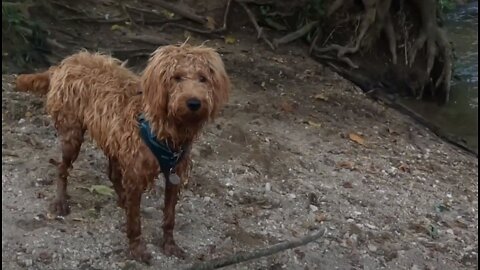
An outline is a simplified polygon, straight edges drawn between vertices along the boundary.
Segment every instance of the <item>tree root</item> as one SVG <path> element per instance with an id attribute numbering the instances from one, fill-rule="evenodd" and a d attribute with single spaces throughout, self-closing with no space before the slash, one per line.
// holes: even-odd
<path id="1" fill-rule="evenodd" d="M 307 236 L 300 239 L 279 243 L 269 247 L 256 250 L 249 252 L 240 252 L 227 257 L 216 259 L 202 263 L 195 264 L 185 270 L 205 270 L 216 269 L 227 266 L 236 264 L 254 259 L 272 255 L 285 250 L 294 248 L 305 245 L 320 238 L 325 235 L 327 230 L 326 229 L 322 232 L 317 232 L 313 234 Z"/>
<path id="2" fill-rule="evenodd" d="M 236 1 L 243 9 L 244 9 L 257 32 L 257 39 L 261 39 L 260 38 L 273 50 L 275 50 L 275 46 L 267 39 L 263 31 L 263 28 L 258 25 L 257 20 L 255 16 L 245 3 Z"/>
<path id="3" fill-rule="evenodd" d="M 337 55 L 336 55 L 338 59 L 339 60 L 345 63 L 350 67 L 353 69 L 357 69 L 360 67 L 359 66 L 353 63 L 349 58 L 344 56 L 340 54 L 344 49 L 345 51 L 345 47 L 335 44 L 334 44 L 324 48 L 318 48 L 317 46 L 313 46 L 313 52 L 318 53 L 317 57 L 323 58 L 324 59 L 328 59 L 328 57 L 322 57 L 321 53 L 325 53 L 331 51 L 337 51 Z"/>
<path id="4" fill-rule="evenodd" d="M 279 45 L 288 43 L 293 41 L 309 33 L 312 29 L 318 25 L 318 21 L 308 23 L 299 29 L 284 36 L 278 39 L 274 39 L 273 41 L 273 45 L 276 49 Z"/>
<path id="5" fill-rule="evenodd" d="M 422 20 L 422 27 L 418 36 L 410 50 L 409 55 L 409 65 L 412 66 L 416 59 L 417 52 L 426 46 L 426 57 L 427 57 L 425 77 L 432 83 L 431 71 L 439 55 L 443 61 L 442 71 L 436 82 L 431 84 L 433 89 L 433 94 L 435 94 L 435 90 L 442 85 L 445 93 L 445 102 L 449 102 L 449 95 L 451 83 L 453 61 L 452 48 L 449 42 L 445 31 L 437 25 L 436 20 L 437 16 L 436 11 L 436 4 L 435 0 L 425 0 L 420 2 L 412 1 L 417 7 L 420 12 Z M 424 86 L 422 86 L 417 97 L 419 99 L 423 98 L 424 94 Z"/>
<path id="6" fill-rule="evenodd" d="M 313 50 L 319 53 L 331 51 L 337 51 L 337 57 L 354 69 L 359 67 L 351 61 L 346 55 L 349 54 L 353 54 L 359 51 L 368 31 L 371 31 L 374 36 L 378 35 L 379 32 L 384 31 L 387 37 L 392 58 L 392 63 L 397 64 L 396 41 L 396 37 L 389 11 L 391 4 L 391 0 L 362 0 L 365 8 L 365 11 L 362 18 L 359 30 L 359 34 L 355 38 L 353 46 L 343 46 L 335 44 L 325 48 L 314 48 Z M 327 12 L 328 16 L 332 14 L 344 4 L 345 0 L 336 0 L 329 8 Z"/>

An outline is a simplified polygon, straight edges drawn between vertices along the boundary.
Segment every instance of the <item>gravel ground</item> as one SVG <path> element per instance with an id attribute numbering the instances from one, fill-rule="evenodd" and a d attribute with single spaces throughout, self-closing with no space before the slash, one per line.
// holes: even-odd
<path id="1" fill-rule="evenodd" d="M 230 103 L 216 123 L 208 127 L 194 148 L 194 167 L 189 186 L 183 192 L 178 206 L 175 233 L 177 243 L 187 251 L 189 258 L 181 260 L 164 256 L 160 251 L 163 181 L 143 198 L 143 233 L 155 258 L 151 267 L 127 260 L 127 239 L 123 229 L 125 219 L 123 211 L 116 207 L 115 198 L 89 191 L 93 184 L 111 186 L 106 175 L 106 158 L 92 143 L 86 143 L 71 173 L 69 191 L 71 196 L 72 214 L 62 219 L 48 215 L 47 207 L 54 194 L 55 169 L 47 159 L 59 157 L 54 128 L 44 112 L 42 98 L 12 91 L 12 75 L 2 77 L 2 269 L 180 269 L 193 263 L 258 248 L 302 236 L 316 229 L 328 230 L 323 238 L 305 246 L 253 261 L 232 266 L 224 269 L 478 269 L 478 159 L 444 142 L 403 115 L 367 98 L 353 85 L 304 56 L 290 53 L 278 54 L 254 48 L 232 51 L 224 56 L 234 86 Z"/>

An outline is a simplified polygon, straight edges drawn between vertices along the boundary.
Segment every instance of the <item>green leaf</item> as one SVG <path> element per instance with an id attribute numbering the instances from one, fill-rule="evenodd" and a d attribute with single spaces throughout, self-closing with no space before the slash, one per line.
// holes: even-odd
<path id="1" fill-rule="evenodd" d="M 92 185 L 88 190 L 93 193 L 94 192 L 101 195 L 108 196 L 113 196 L 114 192 L 115 191 L 111 188 L 107 186 L 103 185 Z"/>
<path id="2" fill-rule="evenodd" d="M 442 203 L 438 203 L 440 204 L 435 205 L 435 210 L 438 212 L 442 212 L 449 211 L 450 209 L 450 207 Z"/>
<path id="3" fill-rule="evenodd" d="M 234 44 L 236 42 L 236 38 L 235 37 L 231 35 L 228 35 L 224 37 L 224 40 L 226 44 Z"/>
<path id="4" fill-rule="evenodd" d="M 434 239 L 437 239 L 439 237 L 439 233 L 437 228 L 434 226 L 430 224 L 428 227 L 428 235 Z"/>

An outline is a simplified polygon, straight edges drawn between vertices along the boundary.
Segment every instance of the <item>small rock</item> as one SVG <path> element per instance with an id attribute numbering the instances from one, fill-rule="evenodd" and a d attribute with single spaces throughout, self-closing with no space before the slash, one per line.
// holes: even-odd
<path id="1" fill-rule="evenodd" d="M 235 193 L 231 190 L 227 192 L 229 194 L 227 195 L 233 196 L 234 194 Z"/>
<path id="2" fill-rule="evenodd" d="M 142 214 L 143 214 L 145 218 L 151 219 L 153 218 L 156 211 L 157 210 L 153 207 L 144 207 L 146 208 L 142 209 Z"/>
<path id="3" fill-rule="evenodd" d="M 372 252 L 373 252 L 377 251 L 377 247 L 375 245 L 369 244 L 368 245 L 368 249 Z"/>
<path id="4" fill-rule="evenodd" d="M 288 195 L 289 199 L 295 199 L 296 197 L 296 195 L 292 193 L 291 193 L 289 194 Z"/>
<path id="5" fill-rule="evenodd" d="M 205 198 L 204 196 L 204 201 L 207 202 L 211 201 L 211 198 L 207 196 Z"/>
<path id="6" fill-rule="evenodd" d="M 20 258 L 18 261 L 18 265 L 22 266 L 23 267 L 31 267 L 33 265 L 33 261 L 32 259 Z"/>
<path id="7" fill-rule="evenodd" d="M 52 261 L 52 255 L 47 251 L 41 251 L 38 255 L 38 260 L 41 262 L 45 264 L 50 264 Z"/>
<path id="8" fill-rule="evenodd" d="M 411 269 L 412 270 L 420 270 L 421 269 L 418 265 L 414 264 Z"/>
<path id="9" fill-rule="evenodd" d="M 326 214 L 322 213 L 319 213 L 321 214 L 317 214 L 315 217 L 315 220 L 320 223 L 327 220 L 327 218 Z"/>
<path id="10" fill-rule="evenodd" d="M 270 192 L 271 190 L 271 184 L 270 183 L 266 183 L 265 186 L 265 188 L 266 192 Z"/>
<path id="11" fill-rule="evenodd" d="M 25 122 L 25 120 L 26 119 L 22 118 L 20 120 L 19 118 L 18 124 L 21 124 Z"/>
<path id="12" fill-rule="evenodd" d="M 312 212 L 314 212 L 318 211 L 318 207 L 314 205 L 310 204 L 309 207 Z"/>
<path id="13" fill-rule="evenodd" d="M 350 182 L 344 182 L 343 185 L 344 188 L 353 188 L 353 184 Z"/>

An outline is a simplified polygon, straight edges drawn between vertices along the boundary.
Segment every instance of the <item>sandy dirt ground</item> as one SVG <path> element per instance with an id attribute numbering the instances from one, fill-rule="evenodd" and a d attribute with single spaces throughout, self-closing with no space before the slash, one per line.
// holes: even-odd
<path id="1" fill-rule="evenodd" d="M 85 143 L 71 174 L 68 190 L 71 196 L 72 213 L 64 218 L 55 218 L 46 211 L 54 193 L 55 168 L 47 160 L 60 157 L 54 129 L 44 110 L 42 98 L 12 91 L 13 75 L 2 75 L 2 269 L 181 269 L 194 263 L 242 251 L 247 251 L 303 236 L 314 230 L 327 230 L 323 238 L 305 246 L 253 261 L 232 266 L 224 269 L 478 269 L 478 159 L 444 142 L 403 115 L 369 99 L 350 83 L 292 48 L 275 54 L 256 45 L 244 48 L 233 46 L 221 50 L 233 83 L 232 98 L 219 120 L 207 128 L 193 150 L 194 164 L 190 185 L 183 191 L 177 210 L 176 240 L 190 256 L 185 260 L 167 257 L 160 252 L 161 227 L 163 200 L 163 178 L 155 190 L 146 194 L 142 202 L 143 220 L 143 233 L 154 256 L 152 267 L 128 260 L 127 239 L 123 229 L 125 219 L 123 211 L 116 206 L 116 198 L 88 190 L 94 185 L 110 185 L 106 175 L 106 158 L 91 142 Z M 212 41 L 211 46 L 221 46 Z"/>

